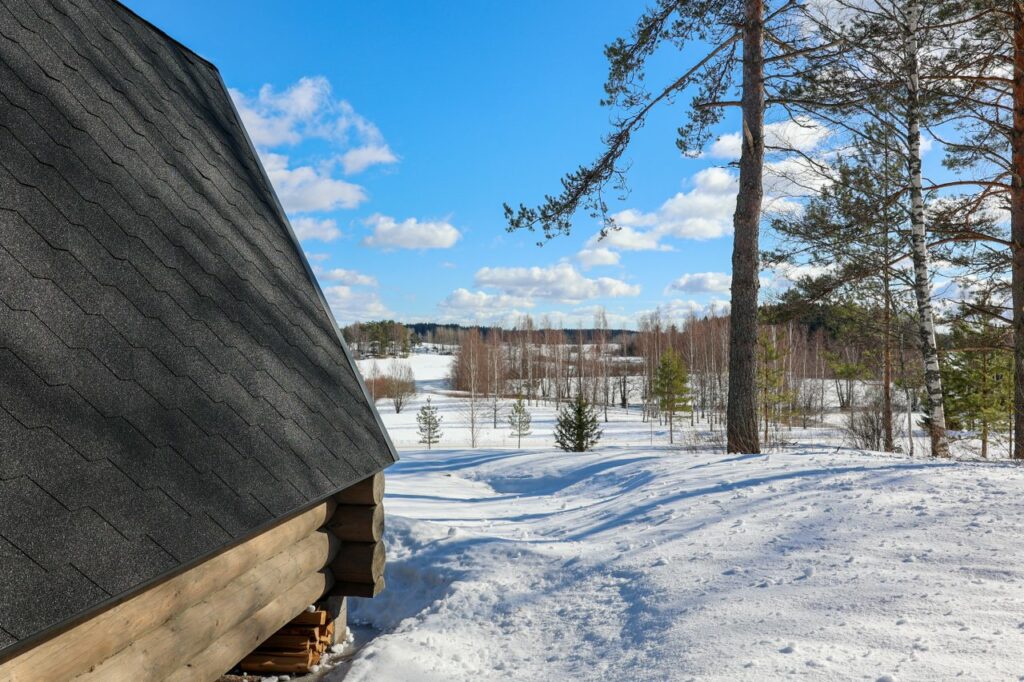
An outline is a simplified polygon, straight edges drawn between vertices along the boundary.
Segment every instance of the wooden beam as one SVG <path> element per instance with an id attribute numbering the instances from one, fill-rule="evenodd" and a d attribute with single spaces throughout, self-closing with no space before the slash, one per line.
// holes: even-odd
<path id="1" fill-rule="evenodd" d="M 338 504 L 334 515 L 325 528 L 341 541 L 370 542 L 376 542 L 382 539 L 385 518 L 383 505 L 360 505 Z"/>
<path id="2" fill-rule="evenodd" d="M 379 505 L 383 500 L 385 482 L 383 472 L 379 472 L 335 494 L 334 499 L 338 504 L 369 505 Z"/>
<path id="3" fill-rule="evenodd" d="M 346 582 L 339 581 L 334 584 L 329 594 L 333 596 L 349 596 L 370 598 L 374 597 L 382 591 L 385 587 L 385 579 L 382 577 L 372 584 L 368 583 Z"/>
<path id="4" fill-rule="evenodd" d="M 385 562 L 385 550 L 384 543 L 379 541 L 374 543 L 356 542 L 343 542 L 334 560 L 329 564 L 336 581 L 345 582 L 374 584 L 383 577 Z"/>
<path id="5" fill-rule="evenodd" d="M 256 563 L 250 570 L 220 590 L 140 636 L 137 629 L 128 634 L 134 638 L 128 646 L 75 679 L 84 682 L 88 680 L 159 680 L 175 671 L 179 666 L 275 599 L 283 592 L 318 572 L 333 559 L 338 549 L 338 542 L 326 532 L 315 532 L 296 544 L 266 561 Z M 319 594 L 307 604 L 319 599 Z"/>
<path id="6" fill-rule="evenodd" d="M 334 501 L 329 500 L 215 556 L 209 560 L 152 587 L 0 664 L 0 680 L 19 682 L 42 680 L 66 680 L 124 649 L 135 638 L 218 591 L 249 570 L 307 537 L 331 518 L 335 509 Z M 135 675 L 126 679 L 141 679 Z"/>
<path id="7" fill-rule="evenodd" d="M 170 674 L 164 682 L 194 682 L 216 679 L 228 670 L 289 622 L 299 612 L 330 588 L 333 580 L 329 572 L 323 571 L 310 576 L 218 638 L 205 649 L 197 654 L 187 663 Z"/>

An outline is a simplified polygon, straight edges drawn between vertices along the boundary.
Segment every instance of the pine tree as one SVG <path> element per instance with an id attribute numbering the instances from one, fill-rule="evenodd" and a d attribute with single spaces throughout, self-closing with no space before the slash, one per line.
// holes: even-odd
<path id="1" fill-rule="evenodd" d="M 429 451 L 432 445 L 438 443 L 443 434 L 440 430 L 443 417 L 439 416 L 437 409 L 431 403 L 431 398 L 428 397 L 425 405 L 421 407 L 417 415 L 418 431 L 420 438 L 419 442 L 428 446 Z"/>
<path id="2" fill-rule="evenodd" d="M 693 95 L 675 144 L 686 155 L 699 153 L 711 137 L 712 128 L 724 119 L 726 108 L 740 108 L 741 150 L 737 164 L 739 189 L 733 220 L 733 240 L 727 418 L 727 446 L 728 452 L 759 453 L 755 382 L 755 355 L 759 282 L 759 234 L 764 193 L 763 176 L 765 169 L 765 112 L 768 107 L 790 102 L 786 97 L 794 74 L 814 70 L 814 64 L 830 47 L 812 43 L 803 28 L 807 3 L 790 0 L 657 0 L 641 15 L 629 37 L 617 39 L 604 49 L 610 65 L 603 104 L 621 109 L 598 159 L 562 177 L 562 193 L 549 197 L 537 208 L 504 206 L 510 230 L 542 228 L 546 239 L 570 232 L 574 218 L 584 211 L 603 219 L 602 236 L 616 227 L 605 200 L 612 190 L 625 189 L 626 164 L 622 162 L 635 133 L 643 127 L 652 109 Z M 658 89 L 649 90 L 648 60 L 661 62 L 664 47 L 684 51 L 683 63 L 691 66 Z"/>
<path id="3" fill-rule="evenodd" d="M 951 336 L 952 345 L 959 350 L 948 352 L 943 374 L 949 385 L 946 398 L 952 428 L 976 430 L 981 443 L 981 457 L 988 457 L 990 436 L 993 431 L 1008 429 L 1013 403 L 1013 356 L 1008 346 L 1010 331 L 1007 326 L 994 324 L 990 318 L 979 320 L 964 318 L 954 324 Z"/>
<path id="4" fill-rule="evenodd" d="M 575 399 L 561 410 L 558 416 L 555 431 L 555 443 L 563 450 L 569 452 L 584 452 L 592 449 L 601 438 L 602 432 L 598 425 L 598 419 L 595 411 L 582 395 L 577 395 Z"/>
<path id="5" fill-rule="evenodd" d="M 508 419 L 512 434 L 517 437 L 517 447 L 521 447 L 521 437 L 530 435 L 530 430 L 532 418 L 521 396 L 512 405 Z"/>
<path id="6" fill-rule="evenodd" d="M 658 397 L 660 410 L 668 416 L 670 444 L 674 442 L 674 417 L 676 413 L 690 410 L 690 397 L 689 380 L 686 368 L 682 360 L 670 347 L 660 358 L 655 378 L 654 393 Z"/>

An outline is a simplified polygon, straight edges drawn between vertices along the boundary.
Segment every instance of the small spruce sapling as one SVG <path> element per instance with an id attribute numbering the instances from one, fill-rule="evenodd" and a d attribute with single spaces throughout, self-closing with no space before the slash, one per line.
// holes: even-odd
<path id="1" fill-rule="evenodd" d="M 430 396 L 428 397 L 425 405 L 422 406 L 417 414 L 418 432 L 420 436 L 419 443 L 427 445 L 429 451 L 432 445 L 438 443 L 443 434 L 440 429 L 443 417 L 439 416 L 437 408 L 432 405 Z"/>
<path id="2" fill-rule="evenodd" d="M 601 438 L 602 432 L 598 425 L 598 418 L 593 408 L 581 395 L 577 395 L 575 399 L 561 410 L 558 416 L 555 431 L 555 441 L 557 446 L 566 452 L 584 452 L 592 449 Z"/>
<path id="3" fill-rule="evenodd" d="M 512 434 L 517 437 L 517 447 L 521 447 L 521 440 L 523 436 L 528 436 L 531 432 L 530 428 L 532 418 L 524 403 L 522 397 L 518 397 L 512 406 L 508 419 Z"/>
<path id="4" fill-rule="evenodd" d="M 670 444 L 674 443 L 674 418 L 677 413 L 686 411 L 690 409 L 690 391 L 688 385 L 688 375 L 682 359 L 670 348 L 661 356 L 656 374 L 654 391 L 659 401 L 659 409 L 668 416 Z"/>

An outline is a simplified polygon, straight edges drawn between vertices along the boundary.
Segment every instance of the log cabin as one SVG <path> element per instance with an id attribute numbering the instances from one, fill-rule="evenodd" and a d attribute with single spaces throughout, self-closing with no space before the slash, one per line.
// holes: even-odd
<path id="1" fill-rule="evenodd" d="M 0 681 L 217 679 L 269 638 L 286 643 L 305 636 L 294 629 L 312 604 L 335 604 L 346 595 L 371 597 L 383 588 L 383 470 L 398 457 L 217 68 L 114 0 L 0 0 Z"/>

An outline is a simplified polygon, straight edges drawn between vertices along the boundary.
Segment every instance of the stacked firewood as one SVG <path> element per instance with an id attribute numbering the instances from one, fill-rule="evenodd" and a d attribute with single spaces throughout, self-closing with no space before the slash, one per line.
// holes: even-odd
<path id="1" fill-rule="evenodd" d="M 322 655 L 332 643 L 335 625 L 334 621 L 329 620 L 327 612 L 322 610 L 304 612 L 284 626 L 240 662 L 238 667 L 247 672 L 270 673 L 309 673 L 312 666 L 319 664 Z"/>

